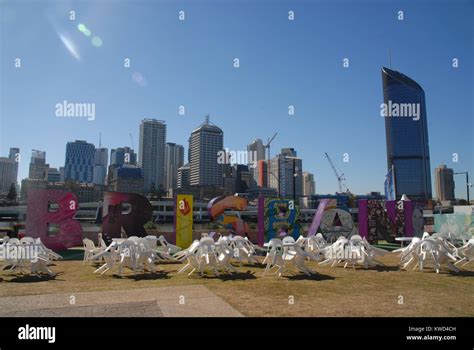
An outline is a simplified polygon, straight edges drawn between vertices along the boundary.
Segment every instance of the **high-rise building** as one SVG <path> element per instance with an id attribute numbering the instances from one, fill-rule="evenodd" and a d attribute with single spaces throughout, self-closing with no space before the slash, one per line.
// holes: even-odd
<path id="1" fill-rule="evenodd" d="M 93 174 L 95 154 L 95 147 L 94 145 L 81 140 L 75 140 L 77 141 L 67 143 L 66 150 L 66 157 L 64 171 L 64 177 L 65 181 L 74 181 L 84 183 L 92 183 L 93 179 Z"/>
<path id="2" fill-rule="evenodd" d="M 177 170 L 177 188 L 186 188 L 190 186 L 190 169 L 189 162 L 181 167 Z"/>
<path id="3" fill-rule="evenodd" d="M 110 160 L 110 164 L 113 165 L 118 165 L 120 166 L 125 164 L 130 165 L 137 165 L 137 156 L 133 149 L 129 147 L 119 147 L 121 148 L 111 149 Z"/>
<path id="4" fill-rule="evenodd" d="M 8 193 L 12 185 L 17 186 L 18 162 L 19 148 L 10 148 L 9 157 L 0 157 L 0 194 L 4 195 Z"/>
<path id="5" fill-rule="evenodd" d="M 265 160 L 265 148 L 261 139 L 255 139 L 253 142 L 248 145 L 247 144 L 248 160 L 248 165 L 253 165 L 251 164 L 261 160 Z"/>
<path id="6" fill-rule="evenodd" d="M 160 187 L 164 187 L 164 181 L 165 175 L 164 167 L 165 163 L 164 159 L 165 155 L 166 133 L 166 122 L 154 119 L 143 119 L 140 125 L 139 136 L 139 164 L 142 169 L 145 189 L 147 193 L 154 187 L 157 191 Z"/>
<path id="7" fill-rule="evenodd" d="M 307 197 L 315 194 L 315 186 L 314 175 L 311 173 L 307 172 L 303 172 L 303 196 Z"/>
<path id="8" fill-rule="evenodd" d="M 106 181 L 107 172 L 108 158 L 108 148 L 96 148 L 94 157 L 93 180 L 93 184 L 104 185 Z"/>
<path id="9" fill-rule="evenodd" d="M 46 152 L 38 150 L 32 150 L 31 161 L 30 159 L 29 170 L 29 174 L 28 178 L 31 179 L 46 179 L 48 166 L 46 163 Z"/>
<path id="10" fill-rule="evenodd" d="M 190 185 L 213 186 L 222 186 L 223 177 L 222 166 L 218 161 L 218 153 L 223 151 L 223 131 L 218 127 L 210 123 L 208 115 L 206 121 L 197 128 L 192 131 L 190 141 Z"/>
<path id="11" fill-rule="evenodd" d="M 281 151 L 281 155 L 288 157 L 297 157 L 297 153 L 295 149 L 293 148 L 282 148 Z"/>
<path id="12" fill-rule="evenodd" d="M 236 182 L 235 185 L 235 191 L 239 193 L 245 193 L 251 186 L 249 165 L 238 164 L 234 164 L 232 171 L 233 179 L 234 177 Z"/>
<path id="13" fill-rule="evenodd" d="M 454 173 L 453 169 L 445 167 L 447 165 L 441 165 L 435 169 L 435 183 L 437 196 L 438 200 L 443 201 L 449 201 L 455 199 L 455 190 Z"/>
<path id="14" fill-rule="evenodd" d="M 302 159 L 296 157 L 297 153 L 293 148 L 283 148 L 280 154 L 267 161 L 267 182 L 269 188 L 274 188 L 282 198 L 300 198 L 303 194 L 303 182 Z"/>
<path id="15" fill-rule="evenodd" d="M 387 156 L 387 165 L 389 170 L 394 168 L 396 197 L 400 198 L 404 193 L 412 199 L 430 199 L 432 196 L 430 163 L 425 96 L 423 89 L 417 82 L 399 72 L 383 67 L 382 74 L 384 102 L 383 106 L 385 121 Z"/>
<path id="16" fill-rule="evenodd" d="M 49 182 L 61 182 L 61 176 L 60 171 L 56 168 L 54 168 L 48 167 L 47 171 L 47 175 L 46 180 Z"/>
<path id="17" fill-rule="evenodd" d="M 109 184 L 113 191 L 132 193 L 143 193 L 144 186 L 143 182 L 143 178 L 141 169 L 133 165 L 129 165 L 125 164 L 117 167 L 114 171 L 112 178 Z"/>
<path id="18" fill-rule="evenodd" d="M 261 139 L 255 139 L 251 144 L 247 145 L 248 161 L 249 170 L 251 179 L 251 187 L 256 186 L 254 185 L 261 186 L 257 183 L 259 183 L 258 170 L 257 168 L 260 161 L 265 161 L 265 147 Z"/>
<path id="19" fill-rule="evenodd" d="M 175 143 L 166 143 L 165 150 L 165 189 L 166 191 L 177 188 L 177 179 L 178 169 L 183 166 L 184 162 L 184 147 Z"/>
<path id="20" fill-rule="evenodd" d="M 59 167 L 60 178 L 60 182 L 64 182 L 65 180 L 65 168 L 63 167 Z"/>
<path id="21" fill-rule="evenodd" d="M 15 180 L 15 185 L 17 185 L 18 171 L 18 167 L 20 160 L 20 148 L 14 147 L 9 149 L 9 159 L 14 160 L 16 164 L 14 176 Z"/>
<path id="22" fill-rule="evenodd" d="M 268 183 L 268 170 L 267 172 L 268 163 L 270 163 L 265 160 L 262 160 L 258 161 L 256 166 L 253 170 L 254 178 L 258 187 L 266 187 Z"/>

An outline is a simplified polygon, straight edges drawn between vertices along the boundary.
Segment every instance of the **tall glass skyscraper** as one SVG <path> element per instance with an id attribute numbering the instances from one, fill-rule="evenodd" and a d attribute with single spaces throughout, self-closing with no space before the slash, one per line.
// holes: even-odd
<path id="1" fill-rule="evenodd" d="M 430 162 L 427 124 L 427 120 L 424 91 L 420 85 L 410 78 L 399 72 L 383 67 L 382 74 L 384 101 L 387 112 L 391 115 L 385 115 L 385 121 L 387 156 L 387 166 L 389 170 L 394 167 L 396 195 L 398 199 L 404 193 L 411 199 L 432 199 Z M 412 113 L 405 113 L 410 110 Z M 418 114 L 413 113 L 418 110 Z"/>
<path id="2" fill-rule="evenodd" d="M 144 180 L 145 192 L 149 193 L 153 186 L 157 190 L 163 186 L 164 189 L 165 160 L 166 126 L 165 121 L 153 119 L 143 119 L 140 125 L 139 134 L 139 163 L 143 174 Z"/>
<path id="3" fill-rule="evenodd" d="M 77 141 L 67 143 L 66 148 L 66 154 L 64 172 L 64 176 L 66 181 L 70 180 L 85 183 L 92 183 L 93 179 L 93 174 L 95 151 L 95 147 L 94 145 L 81 140 L 75 140 Z"/>

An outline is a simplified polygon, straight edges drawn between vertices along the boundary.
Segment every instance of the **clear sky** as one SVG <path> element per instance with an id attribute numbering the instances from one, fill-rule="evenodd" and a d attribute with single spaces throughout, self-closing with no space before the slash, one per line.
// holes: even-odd
<path id="1" fill-rule="evenodd" d="M 203 0 L 181 1 L 44 1 L 0 0 L 1 26 L 0 156 L 7 155 L 9 146 L 21 147 L 22 156 L 19 178 L 27 177 L 31 149 L 46 150 L 47 162 L 54 167 L 64 166 L 65 143 L 79 138 L 97 144 L 102 133 L 102 147 L 130 146 L 129 132 L 133 133 L 134 147 L 138 152 L 138 126 L 144 117 L 166 120 L 168 141 L 185 145 L 193 128 L 200 124 L 208 112 L 213 122 L 224 130 L 224 145 L 232 150 L 243 150 L 255 138 L 265 139 L 278 131 L 271 149 L 273 157 L 282 147 L 294 147 L 303 159 L 304 170 L 315 173 L 316 193 L 334 193 L 337 189 L 337 181 L 324 155 L 328 151 L 336 165 L 348 177 L 346 183 L 352 192 L 360 194 L 373 190 L 382 191 L 386 167 L 384 120 L 379 114 L 382 97 L 381 67 L 388 64 L 388 47 L 392 54 L 392 67 L 417 81 L 424 89 L 426 95 L 432 170 L 442 162 L 460 172 L 468 170 L 474 179 L 473 142 L 474 129 L 473 88 L 474 2 L 454 0 L 438 1 L 275 1 Z M 96 103 L 96 116 L 94 121 L 78 118 L 59 118 L 55 116 L 55 105 L 65 100 L 77 103 Z M 465 197 L 464 177 L 456 177 L 456 196 Z M 76 28 L 82 22 L 91 32 L 91 37 L 85 35 Z M 101 37 L 102 46 L 94 46 L 90 40 L 95 36 Z M 179 10 L 185 10 L 186 21 L 178 21 Z M 288 116 L 288 105 L 295 105 L 295 116 Z M 184 116 L 177 114 L 180 104 L 187 108 Z M 233 58 L 240 58 L 240 68 L 233 68 Z M 288 21 L 289 10 L 295 11 L 295 21 Z M 452 58 L 459 58 L 459 68 L 453 69 Z M 124 58 L 130 58 L 131 68 L 124 68 Z M 69 20 L 69 10 L 75 11 L 76 21 Z M 404 12 L 404 21 L 397 20 L 399 9 Z M 15 58 L 21 58 L 21 68 L 15 68 Z M 343 58 L 349 58 L 349 68 L 343 68 Z M 349 153 L 349 163 L 343 163 L 343 153 Z M 452 153 L 459 153 L 458 163 L 452 161 Z"/>

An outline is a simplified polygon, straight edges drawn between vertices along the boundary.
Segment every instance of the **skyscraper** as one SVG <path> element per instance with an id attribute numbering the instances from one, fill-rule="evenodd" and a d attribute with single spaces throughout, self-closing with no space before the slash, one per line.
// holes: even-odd
<path id="1" fill-rule="evenodd" d="M 165 163 L 164 159 L 165 155 L 166 133 L 166 122 L 154 119 L 143 119 L 140 125 L 139 136 L 139 164 L 142 170 L 144 180 L 145 192 L 148 192 L 152 189 L 153 185 L 155 189 L 164 188 L 164 181 L 165 175 L 164 167 Z"/>
<path id="2" fill-rule="evenodd" d="M 175 143 L 166 143 L 165 150 L 165 190 L 176 189 L 177 187 L 177 176 L 178 170 L 184 163 L 184 147 Z"/>
<path id="3" fill-rule="evenodd" d="M 48 167 L 46 180 L 49 182 L 60 182 L 61 180 L 61 175 L 58 169 L 56 168 Z"/>
<path id="4" fill-rule="evenodd" d="M 125 164 L 132 165 L 137 165 L 137 156 L 133 149 L 129 147 L 120 147 L 115 149 L 111 149 L 110 164 L 112 165 L 116 165 L 120 166 Z"/>
<path id="5" fill-rule="evenodd" d="M 94 145 L 81 140 L 77 140 L 73 142 L 68 142 L 66 148 L 66 157 L 64 171 L 64 177 L 65 181 L 69 180 L 84 183 L 92 183 L 93 179 L 93 174 L 95 154 L 95 147 Z"/>
<path id="6" fill-rule="evenodd" d="M 9 159 L 14 160 L 16 164 L 15 169 L 14 176 L 15 182 L 15 186 L 17 183 L 18 171 L 18 167 L 20 160 L 20 148 L 14 147 L 9 149 Z"/>
<path id="7" fill-rule="evenodd" d="M 46 179 L 48 166 L 46 163 L 46 152 L 38 150 L 32 150 L 31 160 L 29 166 L 29 179 L 39 179 L 43 180 Z"/>
<path id="8" fill-rule="evenodd" d="M 189 186 L 190 184 L 190 169 L 189 162 L 178 169 L 177 174 L 177 188 L 185 188 Z"/>
<path id="9" fill-rule="evenodd" d="M 307 172 L 303 172 L 303 196 L 310 196 L 315 194 L 315 186 L 314 175 L 311 173 Z"/>
<path id="10" fill-rule="evenodd" d="M 435 169 L 435 182 L 437 197 L 440 201 L 447 201 L 455 199 L 455 189 L 454 174 L 453 169 L 445 167 L 447 165 L 441 165 Z"/>
<path id="11" fill-rule="evenodd" d="M 382 67 L 382 75 L 384 102 L 382 106 L 385 113 L 385 122 L 387 157 L 387 165 L 388 169 L 394 168 L 396 197 L 400 198 L 403 193 L 413 199 L 430 199 L 432 196 L 430 162 L 427 125 L 427 120 L 424 91 L 418 83 L 401 73 Z"/>
<path id="12" fill-rule="evenodd" d="M 0 157 L 0 194 L 7 194 L 11 188 L 12 184 L 17 185 L 18 166 L 18 162 L 19 148 L 10 148 L 9 157 Z"/>
<path id="13" fill-rule="evenodd" d="M 93 180 L 94 184 L 104 185 L 107 174 L 108 156 L 108 148 L 96 148 L 94 157 Z"/>
<path id="14" fill-rule="evenodd" d="M 247 144 L 248 160 L 248 165 L 252 165 L 251 163 L 260 161 L 261 160 L 265 160 L 265 148 L 261 139 L 255 139 L 253 142 L 248 145 Z"/>
<path id="15" fill-rule="evenodd" d="M 190 141 L 190 185 L 213 186 L 222 186 L 223 179 L 222 168 L 222 164 L 218 164 L 218 152 L 223 151 L 223 131 L 218 127 L 210 123 L 208 115 L 206 121 L 197 128 L 192 131 Z"/>
<path id="16" fill-rule="evenodd" d="M 280 197 L 285 198 L 297 198 L 303 196 L 303 182 L 302 159 L 296 157 L 297 153 L 293 148 L 282 148 L 280 153 L 273 158 L 267 161 L 267 179 L 268 187 L 276 189 Z"/>
<path id="17" fill-rule="evenodd" d="M 259 186 L 258 166 L 259 162 L 265 160 L 265 148 L 261 139 L 255 139 L 251 144 L 247 145 L 248 158 L 248 162 L 249 170 L 252 181 L 251 182 L 251 186 L 255 186 L 255 185 Z"/>
<path id="18" fill-rule="evenodd" d="M 257 166 L 253 169 L 253 172 L 254 178 L 258 187 L 267 187 L 268 181 L 268 164 L 269 162 L 265 160 L 261 160 L 257 162 Z"/>

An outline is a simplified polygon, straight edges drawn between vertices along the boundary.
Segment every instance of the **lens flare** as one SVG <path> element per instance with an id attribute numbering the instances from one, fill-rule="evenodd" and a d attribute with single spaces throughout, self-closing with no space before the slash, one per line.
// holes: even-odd
<path id="1" fill-rule="evenodd" d="M 142 87 L 145 87 L 147 84 L 147 82 L 144 76 L 139 72 L 134 72 L 132 75 L 132 80 L 137 84 Z"/>
<path id="2" fill-rule="evenodd" d="M 103 43 L 101 38 L 97 36 L 94 36 L 91 41 L 93 46 L 97 47 L 101 47 Z"/>
<path id="3" fill-rule="evenodd" d="M 59 37 L 63 44 L 71 55 L 77 60 L 80 61 L 81 59 L 81 57 L 76 47 L 72 41 L 67 37 L 64 34 L 58 33 Z"/>

